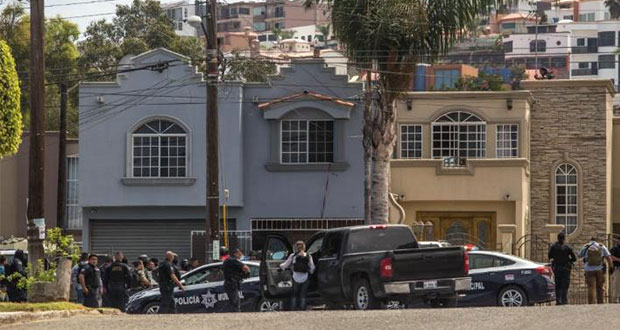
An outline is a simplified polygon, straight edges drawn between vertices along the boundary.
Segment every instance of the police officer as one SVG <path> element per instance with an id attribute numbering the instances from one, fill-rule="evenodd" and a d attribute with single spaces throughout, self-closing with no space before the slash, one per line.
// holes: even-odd
<path id="1" fill-rule="evenodd" d="M 79 277 L 79 282 L 82 287 L 82 291 L 84 296 L 84 300 L 83 305 L 87 307 L 95 308 L 99 308 L 98 293 L 100 287 L 101 279 L 101 275 L 100 271 L 97 267 L 98 258 L 95 254 L 91 254 L 88 259 L 88 264 L 84 266 L 81 270 Z"/>
<path id="2" fill-rule="evenodd" d="M 241 283 L 243 279 L 249 277 L 249 267 L 241 262 L 243 255 L 242 251 L 238 248 L 233 250 L 232 254 L 223 262 L 224 282 L 224 288 L 228 297 L 231 311 L 240 312 L 240 297 Z"/>
<path id="3" fill-rule="evenodd" d="M 127 298 L 127 291 L 131 285 L 131 274 L 128 266 L 121 261 L 125 258 L 124 257 L 122 252 L 115 252 L 114 261 L 110 266 L 105 269 L 103 280 L 103 283 L 106 290 L 107 297 L 110 307 L 124 310 L 125 305 Z"/>
<path id="4" fill-rule="evenodd" d="M 570 277 L 572 265 L 576 260 L 576 257 L 571 247 L 565 244 L 565 234 L 560 232 L 557 236 L 557 242 L 551 246 L 548 253 L 548 257 L 552 262 L 552 266 L 554 274 L 556 287 L 556 305 L 563 305 L 568 303 L 567 295 L 570 284 Z"/>
<path id="5" fill-rule="evenodd" d="M 6 271 L 6 277 L 8 277 L 16 273 L 17 273 L 24 277 L 28 277 L 25 269 L 25 265 L 27 261 L 23 251 L 19 249 L 15 251 L 13 258 Z M 10 302 L 26 302 L 27 296 L 25 289 L 21 288 L 18 288 L 18 279 L 14 279 L 9 281 L 7 285 L 7 294 Z"/>
<path id="6" fill-rule="evenodd" d="M 175 283 L 182 291 L 186 291 L 179 279 L 172 263 L 174 259 L 175 254 L 167 250 L 165 260 L 161 262 L 158 268 L 159 280 L 159 287 L 161 295 L 159 313 L 165 314 L 176 313 L 175 303 L 173 294 Z"/>

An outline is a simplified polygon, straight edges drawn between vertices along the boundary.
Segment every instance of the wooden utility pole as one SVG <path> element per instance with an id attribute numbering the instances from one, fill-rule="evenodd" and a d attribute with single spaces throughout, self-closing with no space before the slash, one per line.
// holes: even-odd
<path id="1" fill-rule="evenodd" d="M 60 113 L 59 136 L 58 161 L 58 172 L 57 195 L 57 227 L 64 229 L 67 227 L 66 218 L 66 150 L 67 128 L 67 85 L 64 83 L 60 83 Z"/>
<path id="2" fill-rule="evenodd" d="M 44 45 L 44 0 L 30 0 L 31 28 L 31 55 L 30 84 L 30 135 L 29 168 L 28 207 L 27 213 L 28 223 L 27 235 L 28 239 L 29 262 L 33 267 L 37 266 L 37 261 L 44 258 L 44 251 L 37 224 L 44 224 L 44 168 L 45 146 L 45 78 Z"/>
<path id="3" fill-rule="evenodd" d="M 217 0 L 210 0 L 207 13 L 206 39 L 207 47 L 206 53 L 207 69 L 207 81 L 206 120 L 207 144 L 206 151 L 207 165 L 206 178 L 207 182 L 206 219 L 206 260 L 215 259 L 219 256 L 219 141 L 218 118 L 218 49 L 216 33 L 217 20 L 216 11 Z"/>

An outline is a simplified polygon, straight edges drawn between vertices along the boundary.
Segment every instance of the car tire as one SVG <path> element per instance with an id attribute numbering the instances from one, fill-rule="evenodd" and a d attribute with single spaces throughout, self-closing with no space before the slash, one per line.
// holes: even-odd
<path id="1" fill-rule="evenodd" d="M 146 314 L 158 314 L 159 312 L 160 306 L 159 302 L 154 301 L 154 302 L 147 303 L 143 309 L 143 313 Z"/>
<path id="2" fill-rule="evenodd" d="M 523 307 L 528 306 L 528 300 L 527 296 L 524 291 L 520 288 L 516 286 L 507 286 L 501 290 L 498 296 L 497 301 L 497 305 L 501 307 Z"/>
<path id="3" fill-rule="evenodd" d="M 376 309 L 379 307 L 380 303 L 374 295 L 367 279 L 359 279 L 355 284 L 353 294 L 353 305 L 355 310 L 363 310 Z"/>
<path id="4" fill-rule="evenodd" d="M 257 312 L 275 312 L 282 311 L 282 301 L 276 301 L 263 298 L 261 299 L 260 299 L 257 305 Z"/>

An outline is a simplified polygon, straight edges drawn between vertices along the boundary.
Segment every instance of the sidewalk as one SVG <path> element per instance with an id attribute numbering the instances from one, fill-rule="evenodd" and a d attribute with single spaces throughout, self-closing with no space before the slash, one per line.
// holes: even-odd
<path id="1" fill-rule="evenodd" d="M 97 316 L 98 315 L 111 315 L 122 314 L 120 311 L 112 309 L 90 309 L 86 310 L 74 310 L 54 311 L 32 312 L 0 312 L 0 326 L 3 327 L 11 324 L 29 322 L 38 321 L 61 318 L 66 318 L 81 315 Z"/>

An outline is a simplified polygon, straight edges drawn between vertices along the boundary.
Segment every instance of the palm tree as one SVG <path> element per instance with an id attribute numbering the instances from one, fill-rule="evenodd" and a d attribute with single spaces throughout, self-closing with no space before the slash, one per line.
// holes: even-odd
<path id="1" fill-rule="evenodd" d="M 331 30 L 330 24 L 324 24 L 326 25 L 321 25 L 317 27 L 318 31 L 320 32 L 323 37 L 325 42 L 329 40 L 330 28 Z"/>
<path id="2" fill-rule="evenodd" d="M 609 9 L 611 18 L 614 19 L 619 19 L 620 17 L 620 0 L 605 0 L 604 2 L 605 6 Z"/>
<path id="3" fill-rule="evenodd" d="M 350 61 L 362 68 L 379 74 L 377 86 L 372 100 L 367 103 L 364 125 L 364 142 L 365 152 L 370 155 L 370 223 L 387 223 L 389 219 L 389 166 L 396 140 L 394 101 L 399 94 L 407 90 L 412 79 L 416 62 L 433 62 L 442 54 L 446 53 L 455 41 L 461 36 L 484 9 L 497 4 L 502 0 L 306 0 L 306 5 L 325 3 L 331 6 L 331 18 L 335 36 L 344 47 Z"/>

